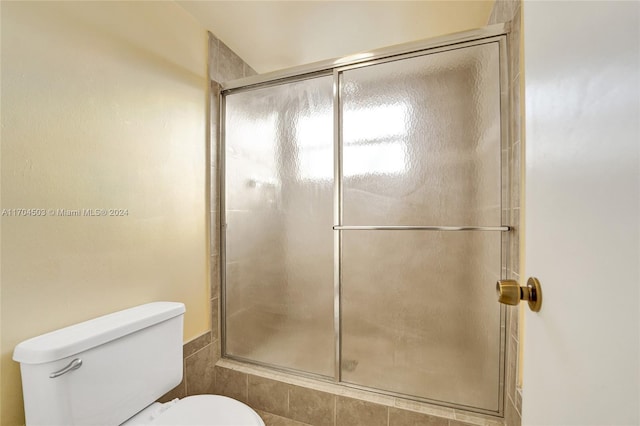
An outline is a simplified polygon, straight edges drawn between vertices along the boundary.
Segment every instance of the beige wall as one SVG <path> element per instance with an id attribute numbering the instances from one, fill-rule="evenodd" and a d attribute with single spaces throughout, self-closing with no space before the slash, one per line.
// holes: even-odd
<path id="1" fill-rule="evenodd" d="M 128 209 L 125 217 L 53 217 L 50 212 L 44 217 L 2 216 L 1 334 L 2 426 L 24 422 L 18 365 L 10 359 L 14 347 L 19 341 L 63 326 L 134 305 L 157 300 L 176 300 L 186 303 L 185 341 L 210 329 L 207 233 L 207 34 L 196 21 L 173 2 L 1 2 L 2 52 L 1 84 L 2 96 L 2 209 Z"/>

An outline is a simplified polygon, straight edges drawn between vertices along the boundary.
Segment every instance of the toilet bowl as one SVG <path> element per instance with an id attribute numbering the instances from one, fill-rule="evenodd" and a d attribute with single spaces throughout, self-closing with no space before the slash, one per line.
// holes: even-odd
<path id="1" fill-rule="evenodd" d="M 165 404 L 157 403 L 153 404 L 124 423 L 120 426 L 138 426 L 147 425 L 160 426 L 187 425 L 210 426 L 238 426 L 265 425 L 255 411 L 239 401 L 224 396 L 212 395 L 197 395 L 171 401 Z"/>
<path id="2" fill-rule="evenodd" d="M 155 302 L 121 311 L 51 332 L 22 342 L 14 349 L 13 360 L 20 362 L 26 421 L 27 426 L 37 425 L 86 426 L 96 425 L 211 426 L 264 426 L 264 422 L 255 411 L 241 402 L 220 395 L 197 395 L 162 403 L 154 402 L 182 381 L 183 367 L 182 343 L 184 304 L 172 302 Z"/>

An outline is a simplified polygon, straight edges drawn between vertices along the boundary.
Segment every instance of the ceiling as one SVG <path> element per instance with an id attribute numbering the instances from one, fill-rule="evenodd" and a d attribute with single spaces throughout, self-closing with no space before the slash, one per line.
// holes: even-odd
<path id="1" fill-rule="evenodd" d="M 259 73 L 263 73 L 276 70 L 339 57 L 402 43 L 485 26 L 495 0 L 397 1 L 333 1 L 179 1 L 178 4 L 234 51 Z"/>

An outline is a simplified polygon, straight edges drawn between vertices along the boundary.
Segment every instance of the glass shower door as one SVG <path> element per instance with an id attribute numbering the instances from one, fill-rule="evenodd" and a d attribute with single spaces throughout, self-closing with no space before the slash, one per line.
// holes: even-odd
<path id="1" fill-rule="evenodd" d="M 225 97 L 225 227 L 224 355 L 258 363 L 333 377 L 335 370 L 334 293 L 333 270 L 334 265 L 332 225 L 333 221 L 333 79 L 330 75 L 229 93 Z"/>
<path id="2" fill-rule="evenodd" d="M 495 282 L 505 276 L 509 227 L 503 226 L 508 162 L 502 114 L 507 110 L 500 84 L 504 78 L 503 39 L 491 38 L 345 65 L 242 87 L 233 85 L 223 92 L 224 225 L 223 240 L 223 356 L 316 376 L 353 387 L 490 414 L 502 413 L 504 379 L 505 309 L 495 301 Z"/>
<path id="3" fill-rule="evenodd" d="M 342 165 L 341 272 L 341 381 L 406 395 L 492 411 L 499 411 L 501 384 L 501 308 L 495 301 L 495 282 L 501 278 L 503 237 L 501 227 L 501 174 L 500 75 L 498 42 L 474 46 L 340 70 Z M 488 228 L 462 231 L 423 229 L 430 226 Z"/>

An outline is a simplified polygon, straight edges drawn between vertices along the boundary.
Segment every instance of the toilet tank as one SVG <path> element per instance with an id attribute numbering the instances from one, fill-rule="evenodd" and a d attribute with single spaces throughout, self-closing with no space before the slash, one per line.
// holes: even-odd
<path id="1" fill-rule="evenodd" d="M 119 425 L 181 382 L 183 369 L 182 343 L 184 307 L 183 303 L 165 302 L 155 302 L 131 308 L 51 332 L 22 342 L 14 350 L 13 359 L 20 363 L 26 420 L 26 425 Z M 79 364 L 81 359 L 80 367 L 54 377 L 56 372 L 60 373 L 67 366 Z"/>

